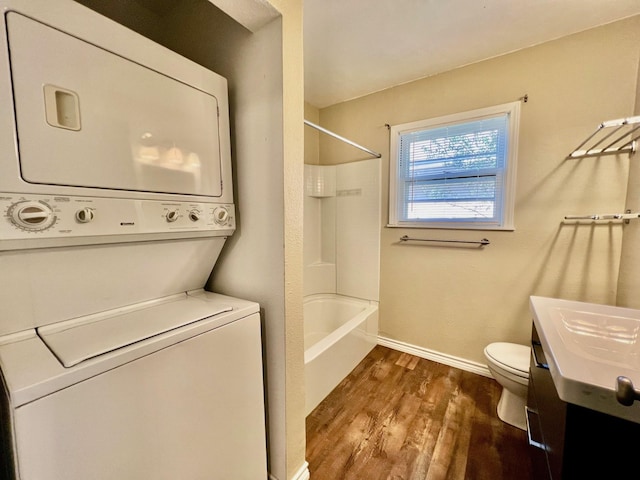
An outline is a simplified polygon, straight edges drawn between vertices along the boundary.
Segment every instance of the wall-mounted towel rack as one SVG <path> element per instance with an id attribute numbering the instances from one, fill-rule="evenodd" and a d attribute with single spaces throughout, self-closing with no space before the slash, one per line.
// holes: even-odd
<path id="1" fill-rule="evenodd" d="M 376 158 L 381 158 L 381 154 L 369 149 L 350 140 L 329 130 L 322 127 L 305 119 L 304 124 L 309 126 L 321 132 L 333 137 L 346 143 L 354 147 L 364 151 L 368 153 Z"/>
<path id="2" fill-rule="evenodd" d="M 602 214 L 580 215 L 569 215 L 564 217 L 564 220 L 571 221 L 591 220 L 591 221 L 614 220 L 622 220 L 626 222 L 632 219 L 636 219 L 640 218 L 640 212 L 630 213 L 632 212 L 628 211 L 624 213 L 614 214 Z"/>
<path id="3" fill-rule="evenodd" d="M 602 122 L 590 136 L 588 137 L 569 154 L 567 158 L 572 159 L 613 154 L 625 153 L 626 152 L 632 153 L 636 151 L 636 144 L 640 137 L 640 116 L 635 116 Z"/>
<path id="4" fill-rule="evenodd" d="M 400 237 L 400 242 L 415 241 L 426 242 L 449 243 L 474 244 L 477 244 L 483 246 L 491 244 L 488 239 L 484 238 L 479 241 L 457 240 L 428 239 L 412 238 L 406 235 Z"/>

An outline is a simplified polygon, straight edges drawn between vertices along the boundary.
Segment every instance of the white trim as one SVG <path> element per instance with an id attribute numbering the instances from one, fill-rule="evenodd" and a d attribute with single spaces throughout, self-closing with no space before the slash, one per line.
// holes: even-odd
<path id="1" fill-rule="evenodd" d="M 292 480 L 310 480 L 310 473 L 308 469 L 309 465 L 308 462 L 305 461 L 298 471 L 297 471 L 291 479 Z M 269 474 L 269 480 L 279 480 L 274 476 L 270 474 Z"/>
<path id="2" fill-rule="evenodd" d="M 310 480 L 310 473 L 308 469 L 309 464 L 305 461 L 301 468 L 299 470 L 294 476 L 291 480 Z"/>
<path id="3" fill-rule="evenodd" d="M 446 365 L 487 377 L 493 378 L 487 366 L 483 364 L 469 360 L 428 349 L 378 335 L 378 344 L 401 352 L 406 353 L 437 362 Z"/>
<path id="4" fill-rule="evenodd" d="M 279 12 L 270 2 L 263 0 L 208 0 L 214 5 L 247 29 L 254 33 L 272 20 L 279 16 Z"/>

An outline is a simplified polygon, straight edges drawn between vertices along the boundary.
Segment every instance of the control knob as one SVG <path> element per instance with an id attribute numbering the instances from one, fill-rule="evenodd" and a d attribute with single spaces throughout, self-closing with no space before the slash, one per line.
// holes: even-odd
<path id="1" fill-rule="evenodd" d="M 55 222 L 56 218 L 51 207 L 44 202 L 36 201 L 23 201 L 11 205 L 9 209 L 9 218 L 14 225 L 22 229 L 30 231 L 42 231 L 52 226 Z"/>
<path id="2" fill-rule="evenodd" d="M 224 207 L 216 207 L 214 210 L 214 220 L 216 224 L 221 225 L 225 225 L 227 222 L 229 218 L 229 214 L 228 210 Z"/>
<path id="3" fill-rule="evenodd" d="M 191 221 L 196 222 L 199 220 L 200 220 L 200 215 L 201 215 L 200 211 L 194 209 L 189 212 L 188 216 Z"/>
<path id="4" fill-rule="evenodd" d="M 86 207 L 82 209 L 77 211 L 75 216 L 77 221 L 80 223 L 88 223 L 92 221 L 94 217 L 94 212 L 92 208 L 91 208 Z"/>
<path id="5" fill-rule="evenodd" d="M 179 215 L 179 214 L 178 210 L 171 210 L 167 212 L 165 216 L 167 222 L 171 223 L 176 221 L 178 219 Z"/>

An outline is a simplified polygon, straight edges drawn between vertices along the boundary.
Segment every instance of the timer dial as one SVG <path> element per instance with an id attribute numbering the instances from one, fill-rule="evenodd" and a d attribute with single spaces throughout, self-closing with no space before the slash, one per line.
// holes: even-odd
<path id="1" fill-rule="evenodd" d="M 24 230 L 31 231 L 42 231 L 52 226 L 56 222 L 56 217 L 51 207 L 44 202 L 36 201 L 23 201 L 13 204 L 9 209 L 9 218 L 14 225 Z"/>

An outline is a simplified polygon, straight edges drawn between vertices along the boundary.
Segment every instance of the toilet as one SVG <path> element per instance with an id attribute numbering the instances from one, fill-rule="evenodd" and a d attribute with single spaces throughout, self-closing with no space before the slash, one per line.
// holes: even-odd
<path id="1" fill-rule="evenodd" d="M 526 431 L 525 408 L 526 404 L 528 387 L 530 355 L 530 347 L 512 343 L 498 342 L 489 344 L 484 350 L 490 372 L 494 378 L 503 388 L 501 396 L 498 403 L 497 410 L 498 417 L 504 422 Z"/>

